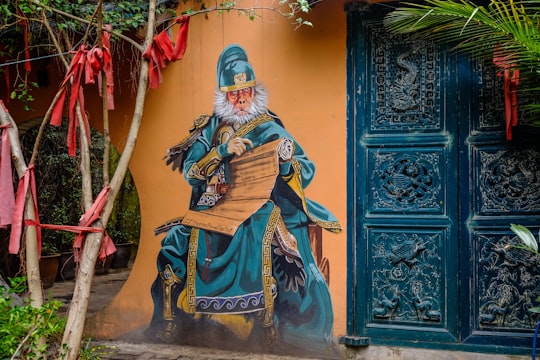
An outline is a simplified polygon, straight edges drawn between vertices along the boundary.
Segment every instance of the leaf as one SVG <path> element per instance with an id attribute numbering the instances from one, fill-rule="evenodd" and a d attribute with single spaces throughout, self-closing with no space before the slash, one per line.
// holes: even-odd
<path id="1" fill-rule="evenodd" d="M 467 0 L 446 1 L 442 0 L 426 0 L 420 4 L 412 2 L 401 2 L 399 6 L 385 17 L 384 24 L 391 33 L 414 33 L 418 36 L 438 42 L 449 44 L 460 53 L 466 53 L 474 58 L 489 62 L 493 62 L 494 48 L 498 53 L 502 67 L 510 66 L 521 70 L 520 87 L 525 88 L 538 84 L 538 79 L 540 51 L 540 28 L 538 24 L 538 1 L 513 1 L 493 0 L 486 2 Z M 535 121 L 540 115 L 540 106 L 526 106 L 529 112 L 526 116 L 529 122 Z M 538 97 L 538 89 L 533 96 Z"/>
<path id="2" fill-rule="evenodd" d="M 477 8 L 473 10 L 473 12 L 468 19 L 463 28 L 461 32 L 460 31 L 460 35 L 462 35 L 466 26 L 469 24 L 474 17 L 477 12 L 478 12 L 479 8 Z"/>
<path id="3" fill-rule="evenodd" d="M 538 252 L 538 244 L 535 238 L 529 229 L 522 225 L 510 224 L 510 228 L 518 237 L 524 244 L 524 245 L 532 251 L 536 253 Z"/>

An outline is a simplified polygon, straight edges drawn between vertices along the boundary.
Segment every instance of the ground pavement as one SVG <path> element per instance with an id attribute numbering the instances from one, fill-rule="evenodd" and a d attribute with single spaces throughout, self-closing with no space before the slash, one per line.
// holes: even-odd
<path id="1" fill-rule="evenodd" d="M 250 359 L 279 360 L 307 360 L 313 358 L 307 358 L 226 351 L 220 349 L 147 343 L 121 339 L 119 340 L 94 340 L 89 343 L 83 343 L 84 347 L 93 348 L 99 356 L 93 359 L 114 360 L 171 360 L 175 359 L 222 360 Z M 343 359 L 358 360 L 529 360 L 531 356 L 518 356 L 461 352 L 457 351 L 437 351 L 425 349 L 387 347 L 383 346 L 369 346 L 359 351 L 354 351 L 350 349 L 343 349 Z M 91 291 L 87 316 L 91 316 L 109 304 L 120 289 L 131 271 L 131 265 L 127 268 L 116 269 L 112 267 L 107 274 L 95 275 Z M 63 311 L 67 310 L 73 293 L 74 281 L 56 281 L 52 287 L 45 290 L 47 296 L 51 299 L 57 299 L 64 303 Z"/>
<path id="2" fill-rule="evenodd" d="M 100 358 L 105 360 L 149 360 L 178 359 L 221 360 L 245 359 L 291 360 L 300 358 L 295 357 L 259 354 L 225 351 L 216 349 L 187 346 L 177 346 L 148 343 L 136 343 L 124 340 L 94 340 L 89 343 L 84 343 L 83 346 L 95 349 L 95 354 L 99 354 Z M 91 316 L 108 305 L 121 288 L 131 270 L 131 265 L 127 268 L 111 268 L 106 274 L 96 275 L 94 277 L 88 306 L 87 317 Z M 45 289 L 47 299 L 63 301 L 64 305 L 60 310 L 61 313 L 67 311 L 73 294 L 75 280 L 63 281 L 57 280 L 52 287 Z"/>

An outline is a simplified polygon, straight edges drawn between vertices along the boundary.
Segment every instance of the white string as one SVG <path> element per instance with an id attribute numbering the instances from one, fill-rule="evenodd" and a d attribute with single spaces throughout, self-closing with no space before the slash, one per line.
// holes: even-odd
<path id="1" fill-rule="evenodd" d="M 8 66 L 10 65 L 19 64 L 27 62 L 49 58 L 59 56 L 69 54 L 69 52 L 64 52 L 66 53 L 47 55 L 35 58 L 20 60 L 2 63 L 1 62 L 0 67 Z"/>

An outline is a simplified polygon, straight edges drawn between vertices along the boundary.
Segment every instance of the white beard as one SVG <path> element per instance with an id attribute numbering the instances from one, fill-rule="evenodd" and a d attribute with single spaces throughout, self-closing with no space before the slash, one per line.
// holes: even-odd
<path id="1" fill-rule="evenodd" d="M 257 83 L 254 87 L 254 96 L 251 105 L 244 114 L 239 114 L 238 110 L 234 108 L 233 104 L 227 100 L 227 93 L 216 89 L 215 93 L 214 108 L 214 113 L 225 122 L 236 128 L 246 123 L 260 115 L 267 112 L 268 97 L 267 92 L 263 85 L 261 83 Z"/>

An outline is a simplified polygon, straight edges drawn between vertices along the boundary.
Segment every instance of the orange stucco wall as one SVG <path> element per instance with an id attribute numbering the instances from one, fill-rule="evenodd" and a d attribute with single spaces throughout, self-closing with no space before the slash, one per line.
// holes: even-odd
<path id="1" fill-rule="evenodd" d="M 195 117 L 201 113 L 211 113 L 216 79 L 215 72 L 217 59 L 223 48 L 232 43 L 238 43 L 245 48 L 259 80 L 265 84 L 269 92 L 269 108 L 278 114 L 317 167 L 316 177 L 306 191 L 307 196 L 329 208 L 341 222 L 344 230 L 340 235 L 323 232 L 323 254 L 330 262 L 330 283 L 335 321 L 334 332 L 336 336 L 346 332 L 346 181 L 346 14 L 344 10 L 345 0 L 328 0 L 318 5 L 306 17 L 315 27 L 302 27 L 295 31 L 290 21 L 270 11 L 262 11 L 262 17 L 252 21 L 238 13 L 198 15 L 191 18 L 187 51 L 182 61 L 170 64 L 163 72 L 164 81 L 159 89 L 148 91 L 142 124 L 130 168 L 136 183 L 141 205 L 142 225 L 138 254 L 130 276 L 112 303 L 87 322 L 87 332 L 95 337 L 114 338 L 146 325 L 150 319 L 153 308 L 149 287 L 157 275 L 155 260 L 160 247 L 161 237 L 154 236 L 153 229 L 169 219 L 183 215 L 188 205 L 190 190 L 182 176 L 166 167 L 162 159 L 166 149 L 185 136 Z M 111 113 L 111 135 L 116 148 L 123 149 L 127 135 L 127 127 L 133 111 L 133 92 L 127 83 L 115 91 L 116 110 Z M 90 106 L 89 110 L 94 127 L 100 128 L 100 106 Z M 116 65 L 117 69 L 126 71 L 131 67 L 125 56 Z M 97 99 L 93 88 L 86 89 L 88 105 Z M 50 85 L 47 96 L 51 98 L 56 88 Z M 19 118 L 28 118 L 29 114 L 21 114 Z M 56 79 L 51 79 L 51 84 L 56 84 Z"/>
<path id="2" fill-rule="evenodd" d="M 142 225 L 139 252 L 130 277 L 115 300 L 96 317 L 90 331 L 99 336 L 115 336 L 148 322 L 153 308 L 149 288 L 156 275 L 155 259 L 160 247 L 161 237 L 153 236 L 153 229 L 167 220 L 182 215 L 187 208 L 190 191 L 183 177 L 167 168 L 161 160 L 167 148 L 185 136 L 195 117 L 204 112 L 211 113 L 216 79 L 215 71 L 217 59 L 223 48 L 232 43 L 238 43 L 245 48 L 259 80 L 265 84 L 269 92 L 270 108 L 280 116 L 288 129 L 304 148 L 317 167 L 317 175 L 307 191 L 309 197 L 325 205 L 346 225 L 346 21 L 343 3 L 339 1 L 327 1 L 316 7 L 309 17 L 315 27 L 303 27 L 295 31 L 289 21 L 269 11 L 263 11 L 262 18 L 252 21 L 235 13 L 192 17 L 190 24 L 187 51 L 182 61 L 168 65 L 163 73 L 164 81 L 158 90 L 149 90 L 140 134 L 130 168 L 135 179 L 141 203 Z M 334 309 L 336 334 L 344 334 L 346 319 L 346 232 L 339 235 L 324 232 L 324 255 L 329 258 L 331 272 L 330 287 Z M 120 147 L 125 136 L 116 135 L 114 140 Z"/>

